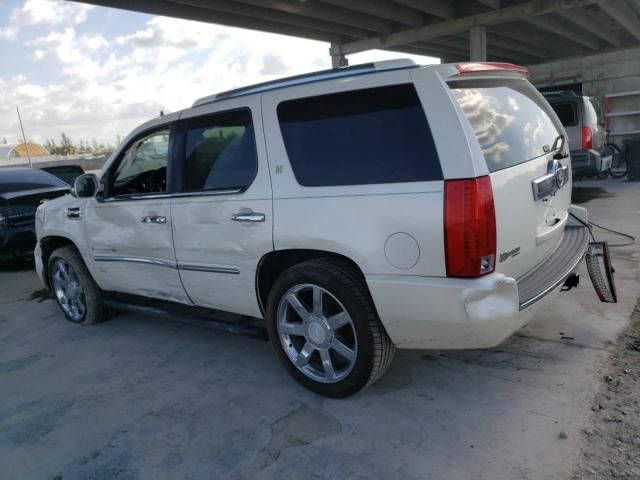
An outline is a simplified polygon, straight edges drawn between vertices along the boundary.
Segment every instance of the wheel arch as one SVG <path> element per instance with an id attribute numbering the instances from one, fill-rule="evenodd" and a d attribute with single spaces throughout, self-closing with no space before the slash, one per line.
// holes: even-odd
<path id="1" fill-rule="evenodd" d="M 41 238 L 39 242 L 41 251 L 41 257 L 43 269 L 43 277 L 46 283 L 47 288 L 51 288 L 49 279 L 48 264 L 51 254 L 60 247 L 70 246 L 79 251 L 79 250 L 73 241 L 67 237 L 59 235 L 50 235 Z"/>
<path id="2" fill-rule="evenodd" d="M 265 313 L 265 308 L 270 290 L 278 277 L 287 269 L 295 265 L 311 259 L 324 258 L 333 259 L 347 265 L 355 271 L 361 279 L 365 287 L 368 289 L 363 271 L 355 261 L 344 255 L 329 251 L 324 250 L 306 249 L 286 249 L 282 250 L 275 250 L 264 255 L 258 264 L 256 275 L 255 284 L 258 303 L 263 316 Z"/>

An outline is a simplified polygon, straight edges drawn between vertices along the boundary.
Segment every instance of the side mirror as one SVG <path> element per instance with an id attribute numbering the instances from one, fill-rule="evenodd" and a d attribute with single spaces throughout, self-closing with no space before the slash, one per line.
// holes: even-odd
<path id="1" fill-rule="evenodd" d="M 84 198 L 93 197 L 97 192 L 99 183 L 96 174 L 84 174 L 77 177 L 74 182 L 71 193 L 74 197 L 79 198 Z"/>

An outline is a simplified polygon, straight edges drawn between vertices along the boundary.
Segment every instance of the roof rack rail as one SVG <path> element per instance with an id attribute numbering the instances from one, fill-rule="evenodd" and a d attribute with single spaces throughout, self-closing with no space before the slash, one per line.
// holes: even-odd
<path id="1" fill-rule="evenodd" d="M 560 96 L 570 96 L 579 97 L 580 95 L 576 92 L 573 90 L 558 90 L 556 91 L 544 91 L 543 90 L 542 95 L 546 97 L 547 96 L 551 97 Z"/>
<path id="2" fill-rule="evenodd" d="M 257 93 L 298 85 L 323 81 L 349 76 L 366 74 L 384 71 L 412 68 L 418 67 L 414 60 L 406 59 L 397 59 L 357 65 L 313 72 L 311 73 L 293 76 L 239 88 L 226 91 L 198 99 L 193 103 L 192 107 L 198 106 L 226 99 Z"/>

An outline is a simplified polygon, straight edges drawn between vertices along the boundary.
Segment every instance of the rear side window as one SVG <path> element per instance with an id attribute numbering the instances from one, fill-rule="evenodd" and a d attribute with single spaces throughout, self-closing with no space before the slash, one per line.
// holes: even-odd
<path id="1" fill-rule="evenodd" d="M 19 169 L 21 170 L 7 170 L 0 173 L 0 193 L 6 193 L 24 191 L 56 187 L 68 187 L 68 184 L 48 173 L 40 170 Z"/>
<path id="2" fill-rule="evenodd" d="M 570 126 L 576 126 L 578 122 L 577 118 L 576 109 L 576 104 L 571 102 L 567 103 L 552 103 L 551 105 L 555 112 L 559 118 L 563 126 L 567 127 Z"/>
<path id="3" fill-rule="evenodd" d="M 413 84 L 391 86 L 338 93 L 286 101 L 279 105 L 277 111 L 286 150 L 298 183 L 304 186 L 327 186 L 376 184 L 441 180 L 442 172 L 427 120 Z"/>
<path id="4" fill-rule="evenodd" d="M 257 158 L 254 131 L 249 109 L 239 110 L 215 114 L 188 120 L 185 163 L 185 191 L 240 189 L 247 187 L 252 183 L 257 171 Z"/>
<path id="5" fill-rule="evenodd" d="M 475 134 L 483 152 L 489 171 L 493 172 L 520 164 L 547 153 L 560 133 L 545 109 L 549 108 L 546 102 L 535 97 L 533 87 L 527 82 L 521 81 L 497 84 L 493 81 L 484 81 L 471 88 L 452 88 L 452 93 L 465 114 Z"/>

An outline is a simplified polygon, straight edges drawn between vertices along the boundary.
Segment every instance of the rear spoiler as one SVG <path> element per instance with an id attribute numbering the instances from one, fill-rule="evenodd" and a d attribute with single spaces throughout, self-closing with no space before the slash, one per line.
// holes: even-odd
<path id="1" fill-rule="evenodd" d="M 523 74 L 529 77 L 530 72 L 526 67 L 509 63 L 491 62 L 484 62 L 480 63 L 467 63 L 455 64 L 455 67 L 461 75 L 462 74 L 484 72 L 514 72 Z"/>

